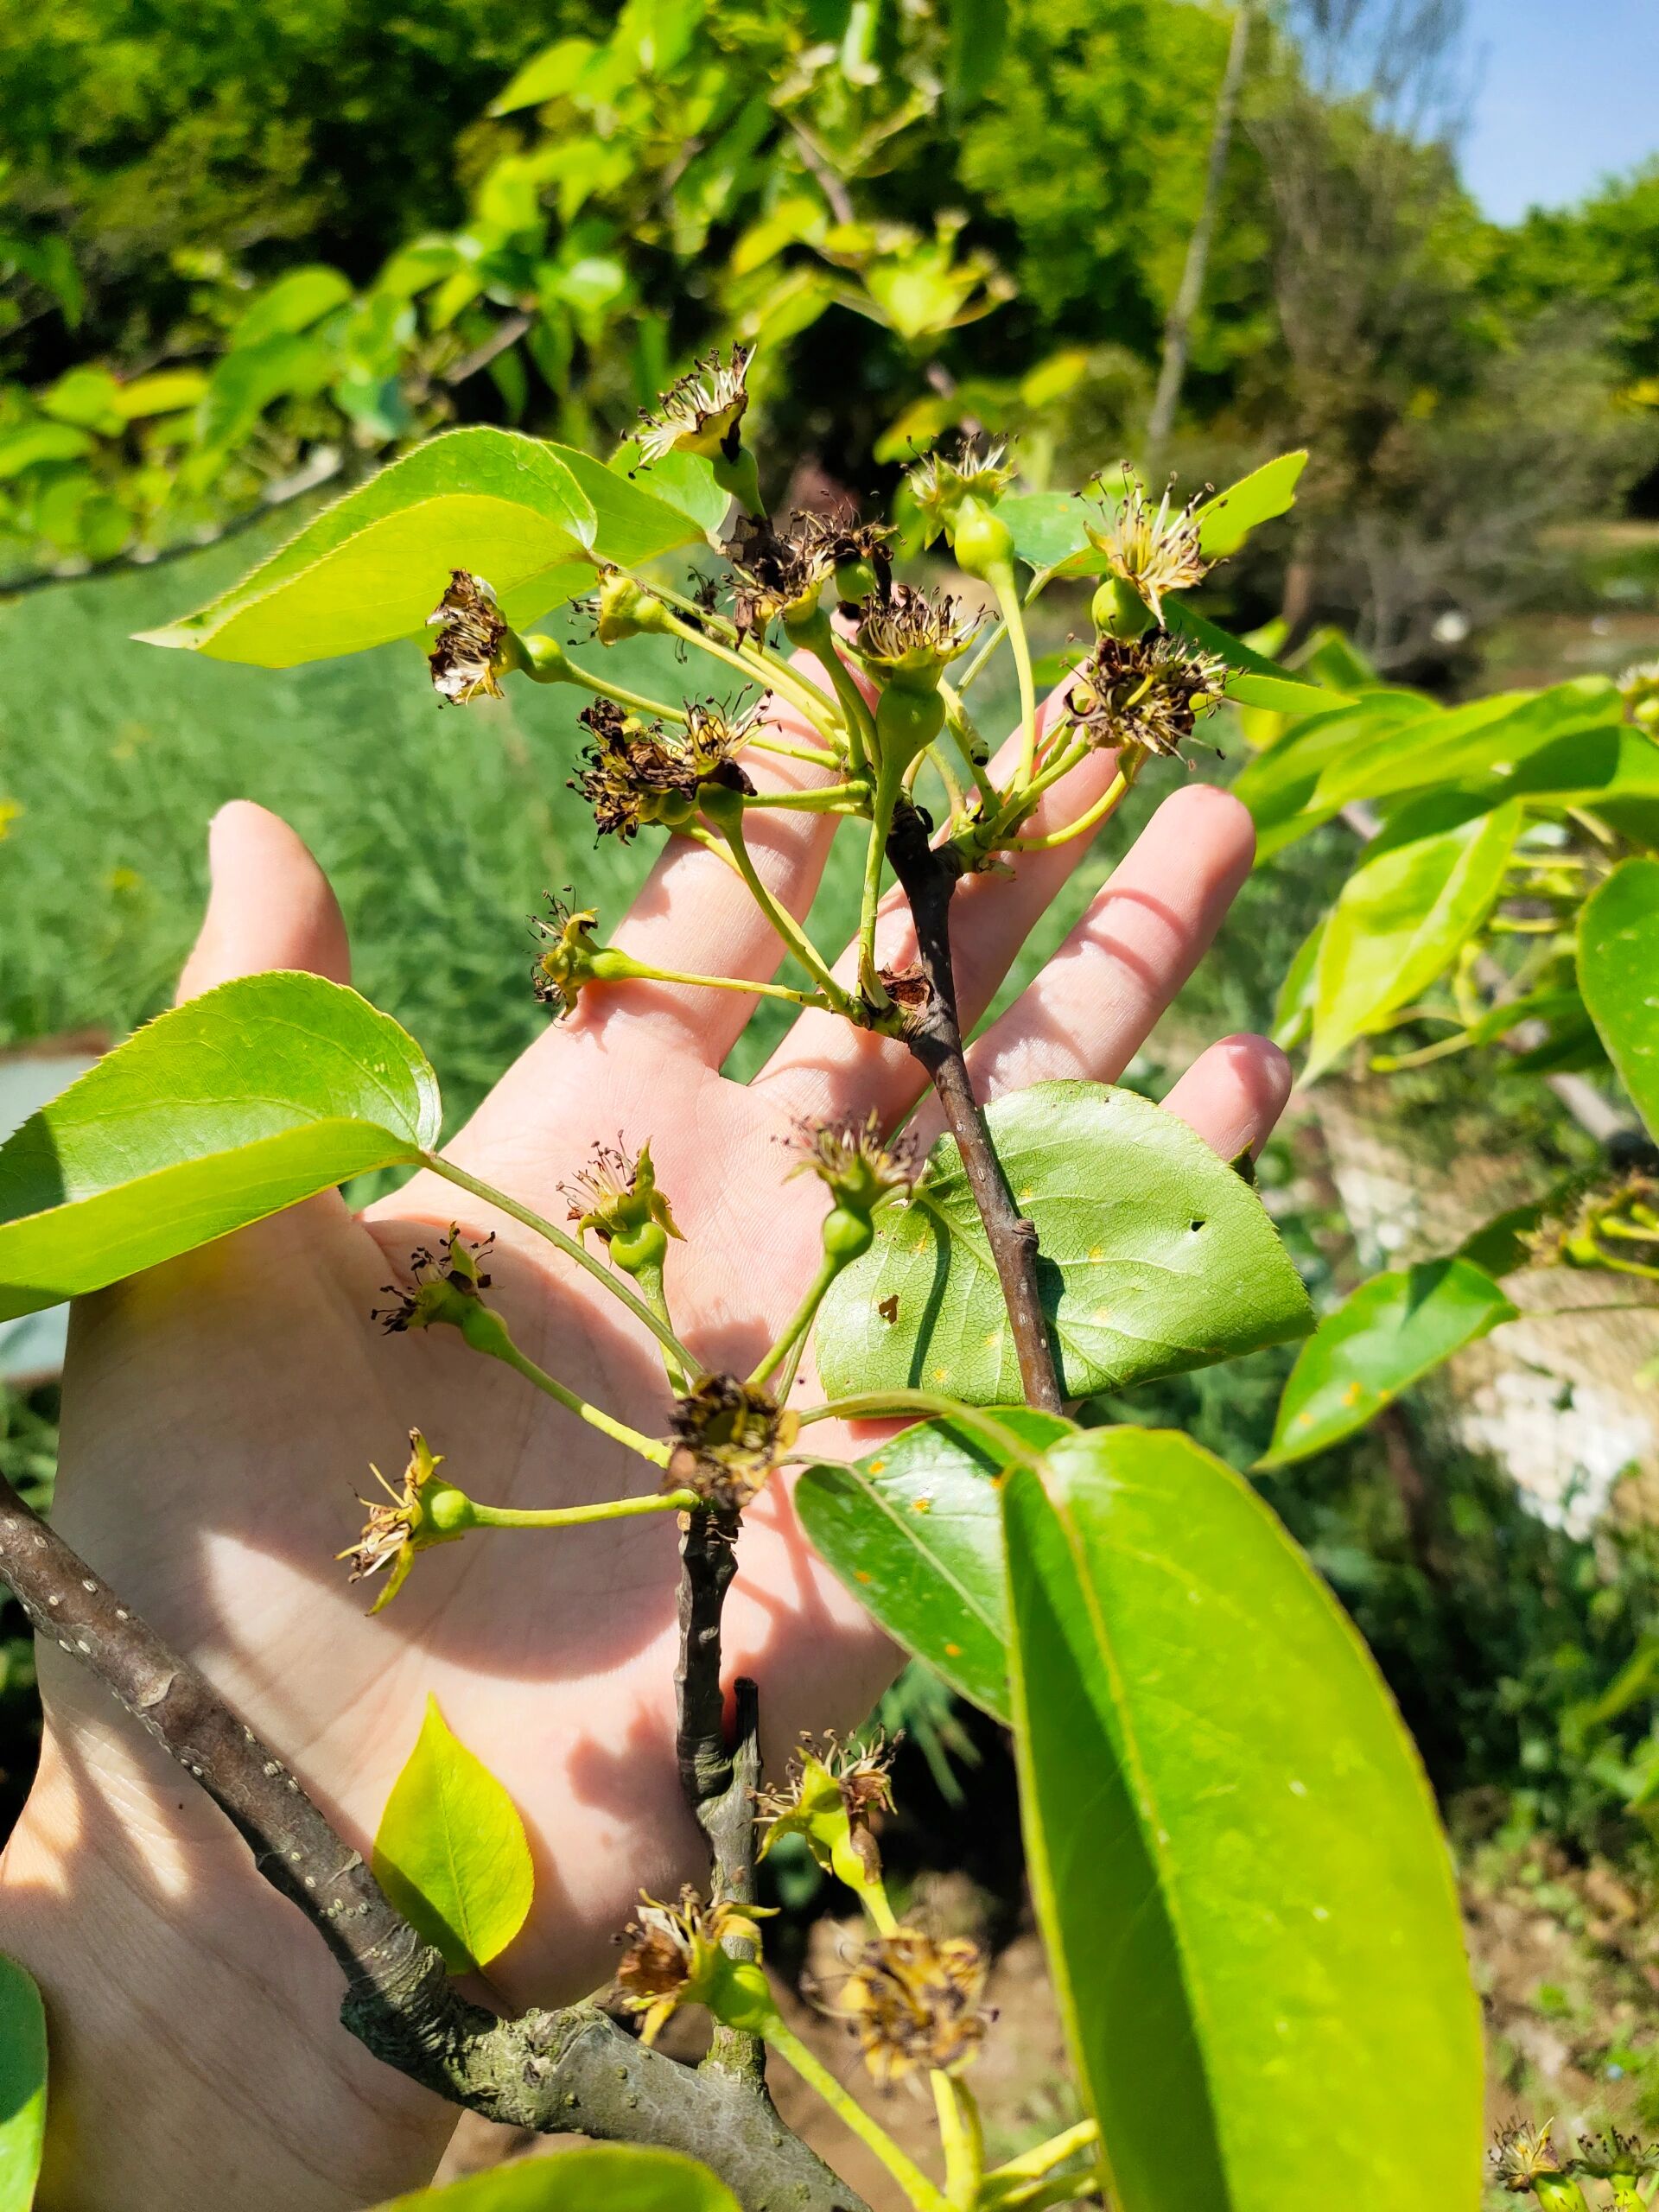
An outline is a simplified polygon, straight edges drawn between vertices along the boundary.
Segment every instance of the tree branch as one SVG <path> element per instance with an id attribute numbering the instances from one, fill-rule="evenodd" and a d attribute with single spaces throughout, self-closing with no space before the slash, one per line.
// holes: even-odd
<path id="1" fill-rule="evenodd" d="M 931 848 L 925 817 L 907 802 L 900 802 L 887 842 L 887 853 L 914 918 L 925 999 L 906 1011 L 904 1040 L 931 1080 L 961 1157 L 983 1224 L 1007 1307 L 1027 1402 L 1033 1408 L 1058 1413 L 1063 1409 L 1058 1372 L 1039 1290 L 1037 1232 L 1012 1197 L 980 1116 L 964 1059 L 949 933 L 949 910 L 960 873 L 960 860 L 950 847 Z"/>
<path id="2" fill-rule="evenodd" d="M 728 1745 L 721 1674 L 721 1622 L 725 1595 L 736 1572 L 736 1526 L 700 1509 L 683 1516 L 678 1611 L 680 1649 L 677 1670 L 677 1757 L 682 1790 L 709 1844 L 711 1861 L 710 1899 L 747 1904 L 755 1902 L 754 1799 L 760 1781 L 757 1686 L 745 1678 L 735 1685 L 735 1738 Z M 766 2097 L 764 2047 L 759 2038 L 715 2024 L 705 2069 L 743 2082 L 752 2092 Z M 752 1955 L 753 1946 L 742 1938 L 731 1937 L 727 1946 L 735 1955 Z"/>
<path id="3" fill-rule="evenodd" d="M 374 2055 L 446 2099 L 510 2126 L 677 2148 L 700 2159 L 728 2183 L 747 2212 L 787 2205 L 802 2212 L 868 2212 L 861 2201 L 780 2122 L 765 2094 L 730 2072 L 693 2070 L 639 2044 L 593 2003 L 503 2020 L 464 1999 L 449 1980 L 442 1958 L 393 1908 L 359 1853 L 346 1844 L 294 1777 L 189 1662 L 170 1649 L 0 1478 L 0 1572 L 35 1629 L 86 1666 L 226 1815 L 249 1845 L 260 1875 L 299 1908 L 332 1950 L 346 1980 L 341 2021 Z"/>

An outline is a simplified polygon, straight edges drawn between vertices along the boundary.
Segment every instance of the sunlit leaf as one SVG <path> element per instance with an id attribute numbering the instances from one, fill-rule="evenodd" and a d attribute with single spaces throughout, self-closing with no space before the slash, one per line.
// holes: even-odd
<path id="1" fill-rule="evenodd" d="M 353 297 L 352 283 L 340 270 L 321 264 L 288 271 L 257 296 L 245 312 L 232 334 L 231 343 L 235 349 L 253 345 L 276 334 L 296 334 L 308 330 L 322 317 Z"/>
<path id="2" fill-rule="evenodd" d="M 348 988 L 308 975 L 275 973 L 233 981 L 156 1019 L 33 1116 L 0 1149 L 0 1319 L 27 1313 L 105 1285 L 178 1255 L 375 1167 L 416 1160 L 437 1140 L 440 1110 L 436 1079 L 423 1052 L 399 1027 Z"/>
<path id="3" fill-rule="evenodd" d="M 1467 1258 L 1452 1257 L 1373 1277 L 1335 1308 L 1300 1351 L 1281 1396 L 1269 1450 L 1258 1465 L 1270 1469 L 1307 1457 L 1363 1427 L 1407 1388 L 1497 1325 L 1516 1318 L 1516 1310 L 1487 1272 Z"/>
<path id="4" fill-rule="evenodd" d="M 1524 764 L 1545 747 L 1581 739 L 1599 727 L 1619 722 L 1623 710 L 1618 692 L 1605 678 L 1579 678 L 1541 692 L 1498 695 L 1414 720 L 1403 733 L 1384 728 L 1325 766 L 1313 795 L 1313 804 L 1334 810 L 1355 799 L 1382 800 L 1450 785 L 1503 784 L 1521 775 Z"/>
<path id="5" fill-rule="evenodd" d="M 1486 812 L 1477 801 L 1454 793 L 1431 793 L 1401 810 L 1372 842 L 1359 867 L 1348 880 L 1327 921 L 1318 958 L 1308 1079 L 1325 1071 L 1357 1037 L 1380 1027 L 1445 971 L 1467 938 L 1480 927 L 1499 893 L 1523 816 L 1518 802 Z"/>
<path id="6" fill-rule="evenodd" d="M 1583 997 L 1614 1066 L 1651 1135 L 1659 1131 L 1659 860 L 1630 859 L 1618 867 L 1586 903 L 1580 918 L 1578 967 Z"/>
<path id="7" fill-rule="evenodd" d="M 373 1847 L 373 1872 L 394 1904 L 456 1972 L 486 1965 L 509 1944 L 529 1913 L 534 1886 L 533 1868 L 522 1821 L 505 1789 L 450 1732 L 434 1698 L 429 1697 L 421 1733 L 388 1798 Z"/>
<path id="8" fill-rule="evenodd" d="M 371 2212 L 740 2212 L 736 2198 L 704 2165 L 679 2153 L 660 2149 L 610 2145 L 578 2147 L 494 2168 L 448 2185 L 421 2190 L 371 2209 Z"/>
<path id="9" fill-rule="evenodd" d="M 1257 1197 L 1185 1124 L 1133 1093 L 1086 1083 L 1041 1083 L 992 1103 L 986 1121 L 1014 1198 L 1039 1229 L 1041 1282 L 1067 1396 L 1077 1397 L 1190 1369 L 1305 1333 L 1311 1322 L 1305 1293 Z M 974 1199 L 951 1140 L 935 1147 L 932 1172 L 912 1202 L 879 1217 L 875 1246 L 837 1279 L 819 1316 L 818 1372 L 831 1395 L 898 1387 L 939 1389 L 976 1406 L 1018 1402 L 1020 1376 L 1003 1302 Z"/>
<path id="10" fill-rule="evenodd" d="M 1280 455 L 1217 494 L 1195 512 L 1202 552 L 1212 562 L 1236 553 L 1256 528 L 1288 511 L 1294 502 L 1296 487 L 1309 457 L 1304 449 Z"/>
<path id="11" fill-rule="evenodd" d="M 1393 734 L 1416 718 L 1436 713 L 1434 703 L 1424 696 L 1406 691 L 1378 691 L 1340 706 L 1332 706 L 1327 696 L 1323 711 L 1306 710 L 1237 776 L 1230 788 L 1249 810 L 1256 828 L 1256 863 L 1258 867 L 1341 810 L 1337 802 L 1316 802 L 1315 795 L 1325 769 L 1379 737 Z"/>
<path id="12" fill-rule="evenodd" d="M 912 1427 L 849 1466 L 819 1465 L 804 1469 L 794 1492 L 794 1509 L 809 1538 L 843 1584 L 893 1637 L 974 1703 L 1005 1723 L 1009 1719 L 1002 1539 L 995 1478 L 1005 1463 L 982 1435 L 957 1422 L 930 1421 Z M 998 1408 L 995 1418 L 1020 1440 L 1041 1448 L 1071 1427 L 1056 1416 L 1010 1406 Z"/>
<path id="13" fill-rule="evenodd" d="M 13 1961 L 0 1954 L 0 2212 L 29 2212 L 42 2156 L 48 2093 L 48 2052 L 45 2019 L 40 1993 L 32 1978 Z"/>
<path id="14" fill-rule="evenodd" d="M 1008 22 L 1007 0 L 950 0 L 947 11 L 949 28 L 945 86 L 948 108 L 957 119 L 982 97 L 995 79 L 1007 42 Z"/>
<path id="15" fill-rule="evenodd" d="M 487 109 L 488 115 L 498 117 L 546 103 L 568 92 L 596 49 L 592 41 L 574 35 L 556 41 L 523 66 Z"/>
<path id="16" fill-rule="evenodd" d="M 1165 601 L 1166 625 L 1170 631 L 1221 659 L 1229 671 L 1224 685 L 1226 696 L 1247 705 L 1292 715 L 1305 715 L 1329 709 L 1339 697 L 1326 688 L 1308 684 L 1288 675 L 1235 637 L 1194 613 L 1184 601 L 1171 598 Z"/>
<path id="17" fill-rule="evenodd" d="M 1112 2203 L 1127 2212 L 1329 2212 L 1337 2177 L 1343 2212 L 1398 2212 L 1428 2191 L 1437 2212 L 1476 2212 L 1482 2187 L 1484 2082 L 1478 2011 L 1470 1984 L 1451 1862 L 1414 1749 L 1362 1641 L 1275 1518 L 1238 1475 L 1180 1435 L 1117 1427 L 1075 1434 L 1052 1447 L 1041 1472 L 1016 1467 L 1004 1480 L 1017 1756 L 1031 1880 L 1080 2085 L 1100 2127 Z"/>
<path id="18" fill-rule="evenodd" d="M 283 667 L 421 633 L 453 567 L 468 568 L 491 583 L 510 620 L 521 624 L 590 587 L 599 562 L 634 567 L 703 537 L 692 518 L 579 453 L 494 428 L 478 427 L 447 433 L 391 465 L 316 517 L 297 537 L 207 607 L 162 629 L 141 634 L 150 643 L 193 648 L 214 657 Z"/>

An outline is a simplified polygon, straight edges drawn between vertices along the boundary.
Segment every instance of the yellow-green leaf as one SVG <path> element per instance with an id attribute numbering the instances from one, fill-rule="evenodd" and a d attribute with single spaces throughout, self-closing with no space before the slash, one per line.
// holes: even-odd
<path id="1" fill-rule="evenodd" d="M 28 2212 L 33 2202 L 42 2154 L 47 2104 L 48 2054 L 44 2013 L 39 1992 L 31 1977 L 16 1962 L 0 1954 L 0 2212 Z"/>
<path id="2" fill-rule="evenodd" d="M 1599 1033 L 1650 1134 L 1659 1132 L 1659 860 L 1630 859 L 1615 869 L 1586 904 L 1580 918 L 1578 962 L 1580 988 Z"/>
<path id="3" fill-rule="evenodd" d="M 533 1868 L 522 1821 L 505 1789 L 448 1728 L 435 1699 L 429 1697 L 420 1735 L 390 1795 L 374 1844 L 373 1872 L 391 1901 L 456 1972 L 486 1965 L 510 1943 L 528 1915 L 533 1891 Z"/>
<path id="4" fill-rule="evenodd" d="M 444 2187 L 424 2190 L 372 2208 L 372 2212 L 740 2212 L 736 2198 L 703 2164 L 680 2153 L 666 2150 L 623 2145 L 595 2145 L 575 2148 L 493 2169 Z"/>
<path id="5" fill-rule="evenodd" d="M 1285 513 L 1294 503 L 1296 487 L 1309 457 L 1306 449 L 1279 455 L 1211 499 L 1195 512 L 1202 552 L 1211 562 L 1236 553 L 1254 531 L 1266 522 Z"/>

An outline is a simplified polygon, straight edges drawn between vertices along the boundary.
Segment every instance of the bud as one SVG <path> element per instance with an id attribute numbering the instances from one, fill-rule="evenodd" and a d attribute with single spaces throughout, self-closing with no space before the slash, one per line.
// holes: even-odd
<path id="1" fill-rule="evenodd" d="M 872 1214 L 888 1196 L 910 1197 L 927 1172 L 919 1140 L 907 1134 L 886 1141 L 878 1114 L 873 1109 L 861 1120 L 853 1115 L 834 1123 L 801 1128 L 805 1156 L 791 1173 L 814 1173 L 825 1183 L 835 1200 L 823 1228 L 824 1249 L 834 1257 L 849 1260 L 868 1248 L 873 1238 Z"/>
<path id="2" fill-rule="evenodd" d="M 671 1423 L 675 1440 L 664 1483 L 664 1490 L 691 1489 L 717 1516 L 734 1520 L 754 1497 L 794 1442 L 799 1426 L 797 1415 L 781 1408 L 768 1391 L 726 1374 L 705 1374 L 676 1402 Z"/>
<path id="3" fill-rule="evenodd" d="M 757 1822 L 762 1831 L 759 1855 L 763 1859 L 780 1837 L 800 1834 L 817 1865 L 857 1891 L 880 1880 L 880 1859 L 871 1824 L 874 1815 L 893 1810 L 890 1775 L 893 1751 L 878 1732 L 866 1751 L 841 1745 L 828 1736 L 820 1752 L 806 1737 L 789 1762 L 783 1787 L 756 1793 Z"/>
<path id="4" fill-rule="evenodd" d="M 1093 746 L 1109 748 L 1138 747 L 1160 757 L 1180 757 L 1180 745 L 1192 734 L 1199 716 L 1215 709 L 1224 696 L 1225 664 L 1167 632 L 1152 632 L 1127 642 L 1109 634 L 1099 637 L 1092 654 L 1079 671 L 1066 699 L 1067 715 Z"/>
<path id="5" fill-rule="evenodd" d="M 716 351 L 696 361 L 692 369 L 660 396 L 656 411 L 640 410 L 643 428 L 634 435 L 643 459 L 650 463 L 678 450 L 712 459 L 735 460 L 741 447 L 741 425 L 748 404 L 747 374 L 754 348 L 741 345 L 733 347 L 728 363 Z"/>
<path id="6" fill-rule="evenodd" d="M 371 1318 L 379 1321 L 388 1335 L 442 1325 L 467 1328 L 480 1306 L 481 1292 L 491 1285 L 491 1275 L 482 1270 L 494 1243 L 493 1234 L 470 1243 L 453 1223 L 439 1253 L 423 1246 L 412 1252 L 410 1267 L 413 1287 L 406 1289 L 392 1283 L 381 1287 L 397 1301 L 391 1307 L 372 1309 Z"/>
<path id="7" fill-rule="evenodd" d="M 870 597 L 861 604 L 852 646 L 869 671 L 884 684 L 915 693 L 934 693 L 944 669 L 967 650 L 973 640 L 981 618 L 949 594 L 936 597 L 901 582 L 894 585 L 887 598 Z"/>
<path id="8" fill-rule="evenodd" d="M 436 1474 L 443 1456 L 433 1453 L 420 1430 L 410 1430 L 411 1452 L 401 1492 L 395 1491 L 374 1465 L 370 1470 L 391 1501 L 390 1505 L 359 1497 L 369 1516 L 361 1537 L 336 1557 L 352 1563 L 347 1580 L 352 1584 L 389 1569 L 388 1580 L 370 1611 L 374 1614 L 384 1609 L 403 1587 L 417 1550 L 457 1539 L 471 1523 L 472 1503 L 466 1495 Z"/>
<path id="9" fill-rule="evenodd" d="M 603 569 L 596 594 L 598 639 L 607 645 L 642 634 L 669 634 L 671 630 L 670 614 L 665 604 L 619 568 Z"/>
<path id="10" fill-rule="evenodd" d="M 662 1264 L 669 1238 L 681 1239 L 667 1197 L 658 1189 L 648 1141 L 632 1157 L 619 1141 L 616 1145 L 595 1145 L 588 1167 L 560 1187 L 580 1238 L 592 1231 L 609 1249 L 610 1257 L 628 1274 Z"/>
<path id="11" fill-rule="evenodd" d="M 687 1886 L 676 1907 L 642 1895 L 639 1918 L 627 1929 L 628 1945 L 614 1978 L 618 2000 L 627 2011 L 644 2015 L 640 2040 L 649 2046 L 673 2012 L 684 2003 L 701 2003 L 723 2024 L 749 2034 L 762 2034 L 778 2013 L 760 1960 L 729 1957 L 723 1946 L 732 1937 L 760 1948 L 759 1920 L 772 1909 L 721 1902 L 709 1905 Z"/>
<path id="12" fill-rule="evenodd" d="M 943 534 L 953 543 L 959 564 L 975 575 L 984 573 L 971 556 L 985 550 L 984 524 L 995 522 L 995 506 L 1014 478 L 1014 470 L 1006 464 L 1006 443 L 963 435 L 951 458 L 937 450 L 925 455 L 908 472 L 907 481 L 922 523 L 924 547 Z M 1012 540 L 1004 524 L 998 524 L 991 539 L 1003 550 L 988 556 L 1005 559 L 1012 555 Z M 966 558 L 961 538 L 965 530 L 972 541 Z"/>
<path id="13" fill-rule="evenodd" d="M 433 683 L 442 702 L 465 704 L 480 696 L 501 697 L 499 676 L 518 664 L 518 645 L 497 605 L 493 589 L 483 579 L 458 568 L 427 624 L 438 628 L 439 637 L 428 658 Z"/>
<path id="14" fill-rule="evenodd" d="M 596 910 L 571 908 L 550 893 L 547 894 L 550 919 L 531 917 L 531 927 L 544 942 L 532 968 L 534 994 L 543 1003 L 557 1007 L 560 1014 L 574 1012 L 578 1004 L 581 989 L 595 976 L 595 963 L 605 950 L 594 942 L 591 932 L 597 919 Z"/>
<path id="15" fill-rule="evenodd" d="M 1211 564 L 1203 555 L 1195 513 L 1199 494 L 1172 516 L 1167 491 L 1155 511 L 1151 509 L 1140 479 L 1126 469 L 1126 494 L 1112 521 L 1103 527 L 1086 526 L 1090 541 L 1104 555 L 1109 571 L 1142 599 L 1160 624 L 1163 622 L 1163 594 L 1188 588 L 1203 580 Z"/>
<path id="16" fill-rule="evenodd" d="M 918 1928 L 904 1927 L 864 1945 L 836 2007 L 849 2018 L 872 2076 L 885 2088 L 918 2070 L 959 2073 L 977 2054 L 991 2017 L 982 2006 L 987 1964 L 977 1945 L 963 1938 L 937 1941 Z"/>

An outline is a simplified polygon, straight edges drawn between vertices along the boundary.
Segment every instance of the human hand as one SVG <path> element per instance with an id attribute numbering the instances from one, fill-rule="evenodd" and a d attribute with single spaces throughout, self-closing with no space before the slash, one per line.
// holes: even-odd
<path id="1" fill-rule="evenodd" d="M 543 1535 L 480 1535 L 422 1555 L 394 1607 L 372 1620 L 333 1558 L 355 1532 L 368 1462 L 400 1468 L 408 1427 L 419 1425 L 464 1490 L 496 1505 L 560 1506 L 654 1489 L 655 1471 L 444 1332 L 387 1338 L 369 1317 L 385 1284 L 448 1224 L 498 1232 L 491 1294 L 525 1353 L 590 1400 L 652 1435 L 664 1432 L 669 1398 L 655 1344 L 603 1291 L 526 1231 L 424 1175 L 357 1219 L 331 1195 L 84 1303 L 76 1312 L 67 1383 L 58 1525 L 129 1602 L 195 1660 L 365 1852 L 429 1695 L 515 1797 L 537 1862 L 535 1910 L 490 1979 L 512 2003 L 569 1996 L 605 1978 L 609 1942 L 642 1886 L 661 1896 L 702 1872 L 701 1842 L 679 1798 L 672 1753 L 677 1537 L 669 1515 Z M 329 2024 L 339 1992 L 327 1956 L 253 1872 L 238 1840 L 67 1659 L 41 1652 L 49 1739 L 41 1781 L 7 1860 L 3 1943 L 37 1972 L 54 2005 L 56 2135 L 41 2205 L 344 2208 L 429 2173 L 454 2115 L 371 2060 Z M 738 1086 L 718 1072 L 753 1004 L 744 995 L 638 982 L 594 988 L 511 1069 L 449 1150 L 467 1170 L 548 1215 L 596 1140 L 647 1141 L 686 1241 L 671 1248 L 668 1288 L 677 1331 L 707 1366 L 747 1371 L 792 1308 L 817 1263 L 822 1188 L 790 1173 L 797 1127 L 874 1108 L 891 1124 L 916 1104 L 920 1076 L 903 1048 L 822 1014 L 804 1014 L 754 1083 Z M 982 1096 L 1052 1077 L 1116 1077 L 1192 969 L 1250 865 L 1251 826 L 1236 801 L 1198 785 L 1168 799 L 1053 960 L 969 1055 Z M 804 1542 L 780 1480 L 750 1508 L 725 1622 L 726 1672 L 754 1676 L 772 1760 L 804 1730 L 856 1722 L 895 1666 L 891 1649 Z M 232 805 L 213 825 L 213 897 L 181 994 L 266 968 L 296 967 L 346 980 L 346 933 L 326 880 L 291 830 L 259 808 Z M 764 979 L 779 956 L 772 930 L 718 857 L 675 839 L 614 940 L 649 963 Z M 960 889 L 952 928 L 964 1020 L 978 1013 L 1083 849 L 1079 840 Z M 1230 1039 L 1205 1052 L 1167 1101 L 1227 1158 L 1262 1141 L 1289 1088 L 1284 1059 L 1261 1039 Z M 831 831 L 822 816 L 752 815 L 749 842 L 770 885 L 798 915 L 809 906 Z M 185 2127 L 170 2069 L 238 2075 L 244 2094 L 200 2131 Z M 1110 760 L 1094 755 L 1047 798 L 1038 830 L 1071 819 L 1110 779 Z M 905 918 L 888 913 L 881 957 L 906 957 Z M 814 1437 L 832 1455 L 869 1442 L 823 1427 Z M 118 2136 L 93 2121 L 126 2081 Z"/>

